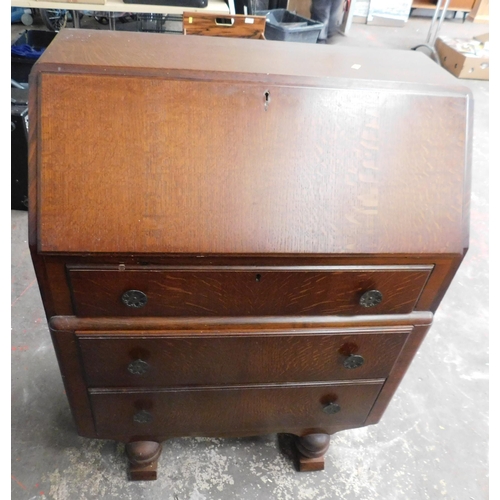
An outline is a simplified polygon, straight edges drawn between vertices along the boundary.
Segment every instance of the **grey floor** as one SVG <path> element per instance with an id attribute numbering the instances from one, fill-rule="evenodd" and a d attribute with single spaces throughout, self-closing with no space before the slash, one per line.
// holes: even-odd
<path id="1" fill-rule="evenodd" d="M 159 466 L 159 479 L 155 482 L 127 483 L 123 445 L 108 441 L 89 440 L 76 435 L 45 321 L 40 297 L 27 246 L 27 213 L 12 210 L 12 499 L 112 499 L 216 500 L 229 499 L 261 500 L 356 499 L 409 500 L 432 499 L 481 500 L 489 498 L 488 487 L 488 160 L 489 82 L 463 80 L 458 82 L 471 88 L 475 101 L 470 250 L 436 315 L 434 325 L 379 425 L 339 433 L 333 437 L 324 472 L 295 473 L 288 453 L 289 443 L 285 440 L 279 443 L 275 435 L 241 439 L 174 439 L 165 443 Z M 408 49 L 425 40 L 430 19 L 412 18 L 405 28 L 387 28 L 354 24 L 349 36 L 332 41 L 340 45 Z M 489 25 L 445 21 L 440 34 L 465 37 L 487 32 Z M 24 28 L 13 25 L 12 38 Z"/>

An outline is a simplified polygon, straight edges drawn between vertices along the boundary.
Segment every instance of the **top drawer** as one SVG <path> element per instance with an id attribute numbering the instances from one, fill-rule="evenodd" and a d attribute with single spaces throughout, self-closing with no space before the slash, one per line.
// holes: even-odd
<path id="1" fill-rule="evenodd" d="M 398 314 L 411 313 L 434 266 L 365 266 L 265 267 L 193 267 L 171 268 L 156 266 L 146 266 L 121 268 L 117 266 L 95 266 L 91 267 L 70 267 L 68 270 L 75 314 L 82 317 L 111 316 L 268 316 Z"/>

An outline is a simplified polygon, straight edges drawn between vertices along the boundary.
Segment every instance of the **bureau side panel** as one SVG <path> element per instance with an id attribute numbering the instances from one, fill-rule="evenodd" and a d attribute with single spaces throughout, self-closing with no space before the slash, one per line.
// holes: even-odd
<path id="1" fill-rule="evenodd" d="M 409 336 L 389 376 L 386 380 L 378 398 L 373 407 L 365 423 L 367 425 L 374 424 L 380 421 L 382 416 L 389 404 L 418 350 L 431 326 L 432 325 L 421 325 L 415 327 L 413 331 Z"/>
<path id="2" fill-rule="evenodd" d="M 37 198 L 38 194 L 39 138 L 39 85 L 40 75 L 35 71 L 30 74 L 29 85 L 29 102 L 28 106 L 29 118 L 29 128 L 28 132 L 29 136 L 28 147 L 28 242 L 31 256 L 47 319 L 58 309 L 54 308 L 53 299 L 49 278 L 46 271 L 45 260 L 38 252 L 37 238 L 38 216 L 38 202 Z"/>

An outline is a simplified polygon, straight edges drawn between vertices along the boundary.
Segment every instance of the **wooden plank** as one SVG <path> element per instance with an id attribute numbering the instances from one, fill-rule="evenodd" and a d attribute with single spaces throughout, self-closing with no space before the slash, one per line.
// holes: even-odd
<path id="1" fill-rule="evenodd" d="M 183 27 L 185 35 L 197 35 L 257 39 L 263 39 L 266 21 L 266 16 L 227 15 L 191 12 L 185 12 L 183 16 Z"/>
<path id="2" fill-rule="evenodd" d="M 450 11 L 469 12 L 473 7 L 475 0 L 451 0 L 447 10 Z M 435 10 L 437 5 L 435 0 L 413 0 L 412 4 L 412 8 Z M 443 1 L 442 4 L 441 9 L 444 7 L 445 1 Z"/>
<path id="3" fill-rule="evenodd" d="M 467 17 L 468 22 L 469 21 L 481 23 L 489 23 L 489 0 L 476 0 L 473 9 Z"/>

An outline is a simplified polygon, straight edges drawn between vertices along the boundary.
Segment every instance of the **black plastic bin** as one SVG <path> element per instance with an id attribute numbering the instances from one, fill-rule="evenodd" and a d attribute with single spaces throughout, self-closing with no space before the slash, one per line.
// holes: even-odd
<path id="1" fill-rule="evenodd" d="M 47 48 L 57 34 L 56 32 L 45 31 L 41 30 L 28 30 L 23 33 L 20 36 L 12 45 L 17 46 L 28 45 L 35 50 L 39 51 Z M 11 55 L 11 78 L 20 83 L 27 83 L 29 74 L 37 59 L 15 55 Z"/>
<path id="2" fill-rule="evenodd" d="M 27 105 L 11 104 L 11 210 L 28 210 L 28 123 L 27 116 L 28 112 Z"/>
<path id="3" fill-rule="evenodd" d="M 24 90 L 13 86 L 11 93 L 11 210 L 27 210 L 28 184 L 28 110 L 27 106 L 28 96 L 28 76 L 39 57 L 26 57 L 11 53 L 11 78 L 24 86 Z M 16 46 L 26 45 L 38 52 L 47 48 L 58 33 L 40 30 L 27 30 L 11 45 Z"/>
<path id="4" fill-rule="evenodd" d="M 265 38 L 269 40 L 289 41 L 293 42 L 316 43 L 320 33 L 323 28 L 323 23 L 302 17 L 285 9 L 275 9 L 268 11 L 257 11 L 255 15 L 265 15 L 266 19 Z"/>

